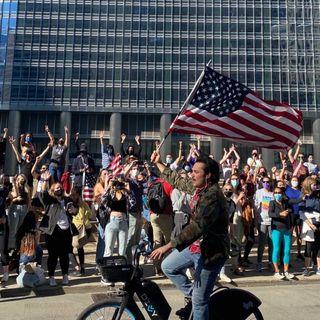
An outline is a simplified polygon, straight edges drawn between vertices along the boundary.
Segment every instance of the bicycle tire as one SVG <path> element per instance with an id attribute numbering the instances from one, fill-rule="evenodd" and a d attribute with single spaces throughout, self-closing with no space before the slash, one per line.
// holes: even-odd
<path id="1" fill-rule="evenodd" d="M 120 308 L 121 304 L 119 301 L 115 300 L 110 300 L 106 301 L 100 301 L 93 304 L 89 306 L 84 310 L 81 313 L 77 318 L 77 320 L 112 320 L 117 313 Z M 127 308 L 125 308 L 123 313 L 121 317 L 121 320 L 134 320 L 138 319 L 134 313 Z"/>
<path id="2" fill-rule="evenodd" d="M 264 320 L 263 316 L 261 312 L 257 307 L 256 309 L 254 309 L 252 313 L 246 320 Z"/>

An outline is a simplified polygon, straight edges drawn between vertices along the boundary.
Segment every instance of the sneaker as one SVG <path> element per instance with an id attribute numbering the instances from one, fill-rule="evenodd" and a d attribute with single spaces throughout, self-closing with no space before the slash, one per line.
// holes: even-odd
<path id="1" fill-rule="evenodd" d="M 8 272 L 4 272 L 3 276 L 1 280 L 2 283 L 7 282 L 8 282 L 9 278 L 9 273 Z"/>
<path id="2" fill-rule="evenodd" d="M 274 274 L 274 278 L 278 280 L 282 280 L 286 278 L 285 277 L 282 273 L 278 272 L 275 272 Z"/>
<path id="3" fill-rule="evenodd" d="M 290 274 L 287 270 L 287 272 L 284 272 L 284 275 L 286 279 L 291 279 L 295 278 L 295 275 L 291 273 Z"/>
<path id="4" fill-rule="evenodd" d="M 259 263 L 256 265 L 256 269 L 258 272 L 262 272 L 263 271 L 262 264 L 263 263 Z"/>
<path id="5" fill-rule="evenodd" d="M 320 269 L 319 267 L 316 273 L 316 275 L 320 276 Z"/>
<path id="6" fill-rule="evenodd" d="M 49 286 L 53 287 L 57 286 L 57 285 L 56 281 L 54 277 L 50 277 L 49 282 Z"/>
<path id="7" fill-rule="evenodd" d="M 222 273 L 218 276 L 220 277 L 220 281 L 222 281 L 228 283 L 232 283 L 232 279 L 227 276 L 226 274 Z"/>
<path id="8" fill-rule="evenodd" d="M 308 268 L 304 268 L 302 275 L 305 277 L 308 277 L 310 274 Z"/>
<path id="9" fill-rule="evenodd" d="M 114 283 L 106 281 L 104 278 L 101 278 L 101 282 L 100 280 L 101 285 L 110 287 L 114 287 L 116 285 Z"/>
<path id="10" fill-rule="evenodd" d="M 184 307 L 176 311 L 176 315 L 180 317 L 182 319 L 189 319 L 190 314 L 192 310 L 192 303 L 191 298 Z"/>
<path id="11" fill-rule="evenodd" d="M 64 275 L 63 276 L 62 285 L 68 285 L 69 283 L 68 275 L 66 274 Z"/>

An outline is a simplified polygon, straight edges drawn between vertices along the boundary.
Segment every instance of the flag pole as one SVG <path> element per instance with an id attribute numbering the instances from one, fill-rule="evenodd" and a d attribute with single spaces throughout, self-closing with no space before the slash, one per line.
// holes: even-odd
<path id="1" fill-rule="evenodd" d="M 197 91 L 203 77 L 205 73 L 205 68 L 201 73 L 191 91 L 175 118 L 173 122 L 174 123 L 176 119 L 180 116 L 182 112 L 192 99 L 192 96 L 193 98 L 195 92 Z M 171 132 L 168 130 L 166 134 L 160 143 L 157 147 L 157 151 L 161 151 L 160 150 L 164 142 Z M 206 65 L 208 68 L 211 63 L 211 58 Z"/>

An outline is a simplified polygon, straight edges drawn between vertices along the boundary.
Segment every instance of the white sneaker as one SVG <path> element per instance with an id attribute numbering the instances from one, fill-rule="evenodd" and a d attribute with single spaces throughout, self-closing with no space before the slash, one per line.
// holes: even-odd
<path id="1" fill-rule="evenodd" d="M 290 274 L 287 270 L 287 272 L 284 272 L 284 274 L 285 278 L 290 279 L 296 278 L 295 277 L 295 275 L 291 273 Z"/>
<path id="2" fill-rule="evenodd" d="M 101 285 L 111 287 L 109 286 L 113 287 L 116 285 L 112 282 L 108 282 L 103 278 L 101 278 L 101 282 L 100 280 Z"/>
<path id="3" fill-rule="evenodd" d="M 275 272 L 274 274 L 274 278 L 278 280 L 282 280 L 286 277 L 284 275 L 279 272 Z"/>
<path id="4" fill-rule="evenodd" d="M 3 276 L 1 280 L 1 282 L 8 282 L 9 278 L 9 273 L 8 272 L 4 272 Z"/>
<path id="5" fill-rule="evenodd" d="M 50 277 L 49 280 L 49 286 L 53 287 L 57 286 L 57 285 L 56 281 L 54 277 Z"/>
<path id="6" fill-rule="evenodd" d="M 64 275 L 63 276 L 62 285 L 68 285 L 69 283 L 68 275 L 66 274 Z"/>
<path id="7" fill-rule="evenodd" d="M 219 275 L 221 281 L 228 283 L 232 283 L 232 279 L 227 276 L 226 274 L 222 273 Z"/>
<path id="8" fill-rule="evenodd" d="M 318 268 L 316 274 L 316 275 L 320 276 L 320 268 Z"/>

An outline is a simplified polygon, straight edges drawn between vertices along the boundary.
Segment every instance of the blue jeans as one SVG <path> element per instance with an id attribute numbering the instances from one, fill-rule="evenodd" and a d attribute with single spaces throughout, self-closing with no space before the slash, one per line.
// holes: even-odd
<path id="1" fill-rule="evenodd" d="M 272 258 L 272 262 L 277 264 L 279 263 L 280 249 L 282 241 L 284 242 L 284 252 L 283 261 L 284 265 L 289 265 L 290 259 L 291 239 L 291 231 L 289 230 L 272 230 L 272 239 L 273 247 Z"/>
<path id="2" fill-rule="evenodd" d="M 128 233 L 128 237 L 126 253 L 127 259 L 129 262 L 132 261 L 132 253 L 131 251 L 133 246 L 138 245 L 140 238 L 142 226 L 142 221 L 141 214 L 137 212 L 137 217 L 136 217 L 131 214 L 128 215 L 129 222 Z"/>
<path id="3" fill-rule="evenodd" d="M 162 270 L 164 273 L 186 297 L 192 297 L 193 317 L 194 320 L 202 320 L 209 319 L 209 311 L 208 306 L 210 295 L 212 292 L 216 278 L 225 262 L 225 259 L 205 265 L 201 253 L 191 253 L 188 247 L 182 251 L 174 250 L 164 259 L 161 265 Z M 191 267 L 195 268 L 193 284 L 189 279 L 185 273 L 186 269 Z"/>
<path id="4" fill-rule="evenodd" d="M 111 215 L 109 223 L 106 225 L 105 232 L 105 248 L 104 257 L 112 256 L 113 254 L 116 239 L 118 239 L 118 251 L 119 255 L 125 256 L 126 255 L 126 251 L 128 234 L 128 222 L 126 218 L 120 217 L 116 217 Z"/>
<path id="5" fill-rule="evenodd" d="M 51 177 L 53 177 L 54 182 L 60 182 L 63 172 L 63 168 L 61 166 L 57 166 L 57 164 L 55 163 L 50 163 L 49 166 L 48 170 L 49 170 Z"/>
<path id="6" fill-rule="evenodd" d="M 35 262 L 39 265 L 42 265 L 42 261 L 43 251 L 41 247 L 42 246 L 37 245 L 36 248 L 35 255 L 33 256 L 20 255 L 19 264 L 19 265 L 24 264 L 26 264 L 30 262 Z"/>

